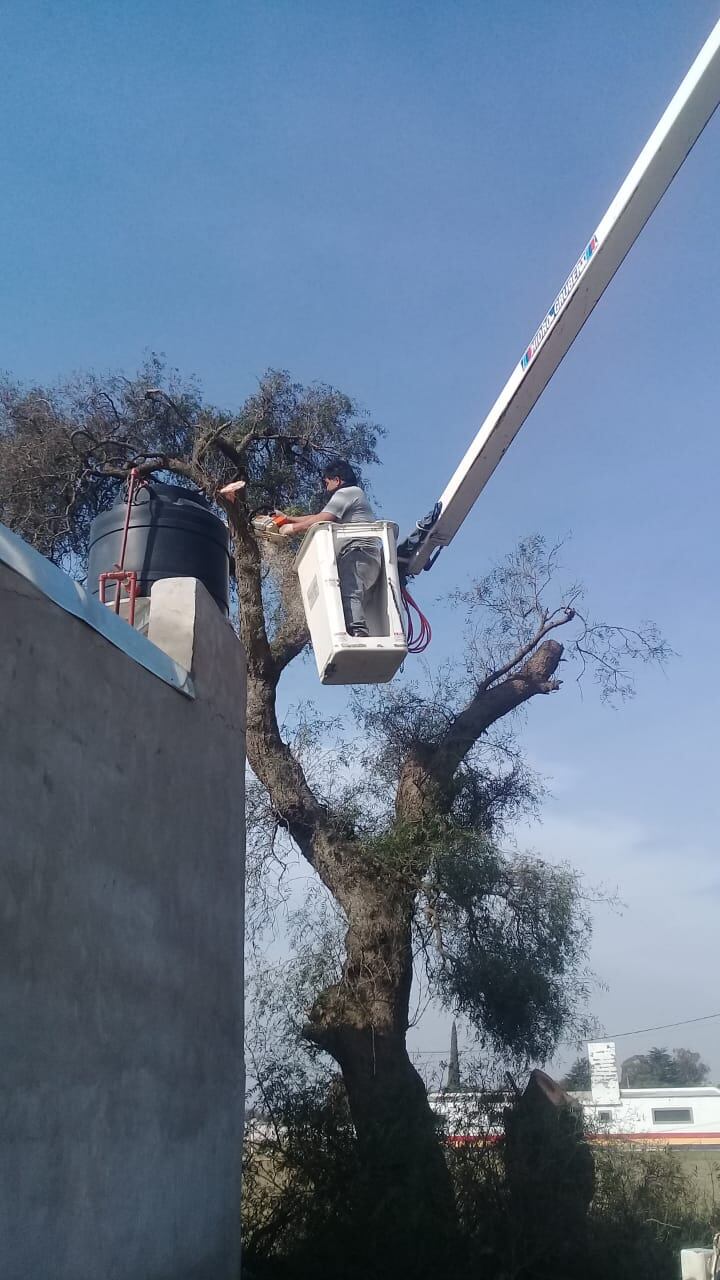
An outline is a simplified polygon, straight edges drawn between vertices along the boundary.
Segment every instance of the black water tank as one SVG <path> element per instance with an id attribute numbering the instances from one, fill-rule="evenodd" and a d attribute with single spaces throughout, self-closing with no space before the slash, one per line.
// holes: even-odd
<path id="1" fill-rule="evenodd" d="M 212 511 L 206 499 L 197 491 L 151 480 L 136 492 L 131 511 L 124 568 L 138 572 L 138 595 L 149 595 L 152 584 L 161 579 L 173 577 L 192 577 L 200 580 L 226 615 L 229 607 L 229 537 L 227 527 Z M 99 574 L 112 570 L 119 560 L 127 509 L 122 493 L 113 507 L 95 518 L 90 529 L 87 589 L 97 596 L 99 590 Z"/>

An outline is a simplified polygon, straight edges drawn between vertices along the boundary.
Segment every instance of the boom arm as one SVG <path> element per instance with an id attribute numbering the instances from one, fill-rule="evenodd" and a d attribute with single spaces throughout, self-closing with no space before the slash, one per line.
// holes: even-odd
<path id="1" fill-rule="evenodd" d="M 720 102 L 720 20 L 713 30 L 571 272 L 458 467 L 435 506 L 397 550 L 404 576 L 412 576 L 431 566 L 440 549 L 450 543 L 607 286 Z"/>

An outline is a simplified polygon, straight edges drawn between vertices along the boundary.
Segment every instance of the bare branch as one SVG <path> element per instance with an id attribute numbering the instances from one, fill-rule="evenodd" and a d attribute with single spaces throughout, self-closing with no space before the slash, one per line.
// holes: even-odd
<path id="1" fill-rule="evenodd" d="M 553 677 L 563 654 L 563 647 L 555 640 L 545 639 L 520 668 L 489 689 L 479 690 L 452 722 L 437 746 L 409 752 L 400 779 L 396 801 L 396 814 L 405 821 L 417 821 L 430 810 L 447 809 L 451 799 L 451 786 L 455 771 L 478 740 L 495 722 L 516 709 L 536 694 L 548 694 L 559 689 L 561 682 Z"/>
<path id="2" fill-rule="evenodd" d="M 218 440 L 223 433 L 232 423 L 232 418 L 223 422 L 212 431 L 206 434 L 197 437 L 193 450 L 193 461 L 196 465 L 200 463 L 205 454 L 213 445 L 217 446 Z"/>
<path id="3" fill-rule="evenodd" d="M 566 625 L 574 620 L 576 613 L 574 608 L 566 606 L 558 609 L 551 614 L 544 610 L 541 613 L 541 625 L 528 642 L 523 646 L 503 665 L 492 672 L 481 682 L 478 692 L 483 693 L 491 686 L 521 664 L 539 645 L 546 635 L 556 628 Z"/>

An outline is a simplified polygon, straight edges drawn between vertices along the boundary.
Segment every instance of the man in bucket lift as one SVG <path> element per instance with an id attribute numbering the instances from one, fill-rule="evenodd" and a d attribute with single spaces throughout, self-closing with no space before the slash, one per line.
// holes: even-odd
<path id="1" fill-rule="evenodd" d="M 327 498 L 324 508 L 317 514 L 297 517 L 286 516 L 281 512 L 275 512 L 275 516 L 284 517 L 280 530 L 283 535 L 303 533 L 317 523 L 328 521 L 349 524 L 374 522 L 375 517 L 365 494 L 352 467 L 343 459 L 333 458 L 320 474 Z M 338 576 L 347 633 L 352 636 L 367 637 L 369 633 L 364 602 L 379 578 L 382 566 L 382 555 L 379 543 L 359 538 L 344 542 L 337 558 Z"/>

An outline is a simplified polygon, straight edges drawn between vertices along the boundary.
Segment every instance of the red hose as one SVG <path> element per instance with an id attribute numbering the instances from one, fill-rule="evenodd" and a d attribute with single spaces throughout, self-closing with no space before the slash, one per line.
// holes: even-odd
<path id="1" fill-rule="evenodd" d="M 406 618 L 406 634 L 408 653 L 417 654 L 424 651 L 428 646 L 432 637 L 432 632 L 430 623 L 406 588 L 402 587 L 401 592 Z"/>
<path id="2" fill-rule="evenodd" d="M 119 561 L 115 567 L 118 571 L 123 571 L 131 516 L 131 511 L 135 495 L 135 491 L 137 487 L 141 487 L 142 483 L 139 476 L 139 472 L 138 468 L 132 468 L 129 476 L 128 485 L 128 492 L 126 502 L 126 513 L 123 531 L 121 549 Z"/>

